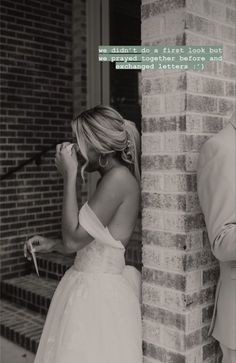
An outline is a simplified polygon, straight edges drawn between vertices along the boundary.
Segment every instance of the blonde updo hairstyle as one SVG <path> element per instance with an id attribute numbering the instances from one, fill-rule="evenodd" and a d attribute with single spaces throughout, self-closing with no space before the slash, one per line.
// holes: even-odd
<path id="1" fill-rule="evenodd" d="M 140 183 L 139 159 L 140 155 L 140 136 L 138 131 L 134 122 L 124 119 L 119 112 L 109 106 L 101 105 L 97 105 L 97 106 L 82 112 L 71 122 L 72 129 L 76 137 L 80 152 L 86 161 L 81 169 L 81 176 L 84 181 L 84 172 L 89 162 L 87 154 L 87 146 L 91 144 L 100 155 L 107 155 L 116 152 L 126 164 L 132 173 Z"/>

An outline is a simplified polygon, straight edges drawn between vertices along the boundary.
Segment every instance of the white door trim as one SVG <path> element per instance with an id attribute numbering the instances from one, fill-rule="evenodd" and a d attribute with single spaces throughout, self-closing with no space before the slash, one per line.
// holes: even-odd
<path id="1" fill-rule="evenodd" d="M 109 62 L 99 62 L 98 57 L 98 45 L 109 45 L 109 0 L 87 0 L 87 66 L 87 109 L 93 107 L 98 104 L 110 105 L 110 87 Z M 96 187 L 96 184 L 99 176 L 98 173 L 88 173 L 88 198 L 92 194 Z"/>

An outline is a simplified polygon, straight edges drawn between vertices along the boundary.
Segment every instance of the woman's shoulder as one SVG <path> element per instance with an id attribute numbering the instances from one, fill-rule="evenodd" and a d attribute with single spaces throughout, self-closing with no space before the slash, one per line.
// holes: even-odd
<path id="1" fill-rule="evenodd" d="M 135 191 L 140 191 L 140 187 L 138 182 L 134 175 L 130 172 L 128 168 L 124 166 L 122 166 L 118 168 L 113 168 L 104 178 L 104 182 L 114 184 L 114 186 L 121 188 L 125 191 L 131 192 L 130 191 L 136 192 Z"/>
<path id="2" fill-rule="evenodd" d="M 113 199 L 117 200 L 118 205 L 128 198 L 135 199 L 139 199 L 140 191 L 140 185 L 136 179 L 131 173 L 127 167 L 123 166 L 118 168 L 114 168 L 101 178 L 96 188 L 95 195 L 98 196 L 104 195 L 109 196 Z"/>
<path id="3" fill-rule="evenodd" d="M 140 194 L 139 190 L 138 183 L 131 173 L 124 168 L 114 168 L 104 175 L 100 181 L 95 191 L 89 200 L 89 204 L 104 225 L 108 223 L 119 207 L 125 202 L 134 205 L 139 202 L 140 198 Z"/>

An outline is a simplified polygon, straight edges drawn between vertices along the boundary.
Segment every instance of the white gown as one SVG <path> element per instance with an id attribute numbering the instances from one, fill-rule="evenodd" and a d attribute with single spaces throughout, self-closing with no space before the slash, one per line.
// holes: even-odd
<path id="1" fill-rule="evenodd" d="M 124 255 L 125 249 L 121 242 L 113 238 L 108 229 L 100 221 L 86 202 L 80 210 L 79 215 L 79 223 L 95 238 L 92 242 L 77 252 L 73 265 L 66 272 L 60 281 L 54 294 L 50 305 L 34 363 L 142 363 L 142 328 L 140 299 L 141 295 L 141 273 L 133 266 L 125 265 Z"/>

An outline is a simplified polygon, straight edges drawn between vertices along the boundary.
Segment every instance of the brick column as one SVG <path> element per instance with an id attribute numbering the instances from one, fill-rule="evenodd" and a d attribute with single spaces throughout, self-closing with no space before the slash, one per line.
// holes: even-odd
<path id="1" fill-rule="evenodd" d="M 218 262 L 211 253 L 203 216 L 199 205 L 196 186 L 196 168 L 200 147 L 212 134 L 219 131 L 227 121 L 227 117 L 231 114 L 235 95 L 235 30 L 235 1 L 213 1 L 174 0 L 170 1 L 159 0 L 154 2 L 142 1 L 142 45 L 205 45 L 224 44 L 225 59 L 222 63 L 210 63 L 203 72 L 149 71 L 142 71 L 142 192 L 143 288 L 143 319 L 144 363 L 156 362 L 189 363 L 218 362 L 220 350 L 213 337 L 208 338 L 207 334 L 212 314 L 216 281 L 218 277 Z"/>

